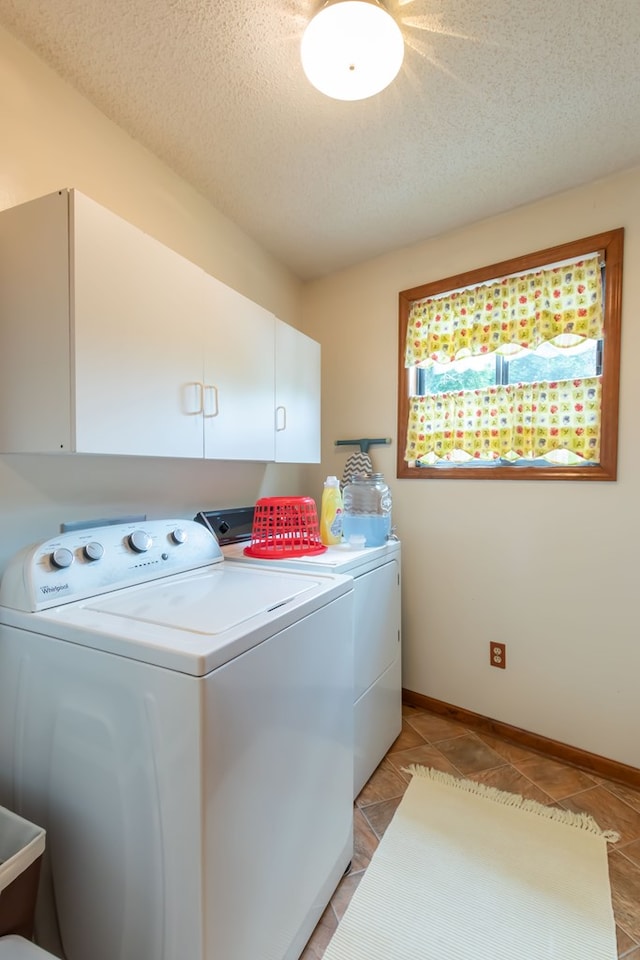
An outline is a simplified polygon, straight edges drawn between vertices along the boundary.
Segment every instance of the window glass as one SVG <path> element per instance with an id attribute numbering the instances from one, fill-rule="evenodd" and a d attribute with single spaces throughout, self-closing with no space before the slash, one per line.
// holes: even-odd
<path id="1" fill-rule="evenodd" d="M 509 360 L 509 382 L 524 382 L 566 380 L 593 376 L 597 375 L 598 341 L 586 340 L 578 345 L 564 349 L 560 349 L 551 345 L 543 345 L 536 352 L 527 351 Z"/>
<path id="2" fill-rule="evenodd" d="M 418 376 L 418 387 L 417 392 L 421 394 L 430 394 L 469 389 L 475 389 L 489 385 L 495 382 L 495 358 L 491 356 L 482 356 L 476 358 L 470 357 L 455 361 L 450 364 L 441 364 L 434 362 L 426 367 L 420 368 Z"/>

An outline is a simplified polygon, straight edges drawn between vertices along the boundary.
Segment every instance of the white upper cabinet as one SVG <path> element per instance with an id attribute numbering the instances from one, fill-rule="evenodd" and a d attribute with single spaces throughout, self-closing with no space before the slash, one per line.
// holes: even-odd
<path id="1" fill-rule="evenodd" d="M 274 338 L 275 316 L 212 277 L 207 277 L 207 307 L 203 332 L 204 356 L 204 456 L 237 460 L 273 461 L 275 449 L 274 414 L 275 392 L 275 355 Z"/>
<path id="2" fill-rule="evenodd" d="M 276 324 L 276 437 L 275 458 L 277 462 L 319 463 L 321 459 L 320 416 L 320 385 L 321 367 L 320 344 L 289 325 L 277 319 Z"/>
<path id="3" fill-rule="evenodd" d="M 71 343 L 75 374 L 72 378 L 72 414 L 75 433 L 74 449 L 81 452 L 190 457 L 203 457 L 203 351 L 200 331 L 206 306 L 204 271 L 125 221 L 74 191 L 71 197 L 72 302 Z"/>
<path id="4" fill-rule="evenodd" d="M 156 240 L 75 190 L 55 193 L 0 213 L 0 450 L 4 452 L 70 452 L 271 461 L 279 457 L 281 430 L 276 429 L 276 354 L 284 326 L 265 309 L 232 290 Z M 281 403 L 291 424 L 304 407 L 293 413 L 299 389 L 289 392 L 283 387 Z M 281 459 L 307 460 L 306 433 L 299 456 L 290 444 Z"/>
<path id="5" fill-rule="evenodd" d="M 4 211 L 0 217 L 0 449 L 4 452 L 58 451 L 71 449 L 70 386 L 72 363 L 70 348 L 69 240 L 66 198 L 56 194 Z"/>

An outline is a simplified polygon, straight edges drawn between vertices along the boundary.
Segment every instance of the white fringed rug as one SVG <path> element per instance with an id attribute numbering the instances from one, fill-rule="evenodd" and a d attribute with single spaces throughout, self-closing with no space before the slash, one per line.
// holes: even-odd
<path id="1" fill-rule="evenodd" d="M 608 874 L 606 842 L 618 839 L 615 833 L 602 831 L 590 816 L 566 811 L 422 767 L 411 766 L 412 780 L 324 955 L 324 960 L 601 960 L 616 960 L 617 950 Z"/>

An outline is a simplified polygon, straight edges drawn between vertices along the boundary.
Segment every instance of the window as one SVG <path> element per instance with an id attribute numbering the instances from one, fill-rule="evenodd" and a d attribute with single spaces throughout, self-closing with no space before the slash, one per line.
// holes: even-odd
<path id="1" fill-rule="evenodd" d="M 616 480 L 623 230 L 618 229 L 399 293 L 400 355 L 398 421 L 398 476 L 408 478 L 592 479 Z"/>

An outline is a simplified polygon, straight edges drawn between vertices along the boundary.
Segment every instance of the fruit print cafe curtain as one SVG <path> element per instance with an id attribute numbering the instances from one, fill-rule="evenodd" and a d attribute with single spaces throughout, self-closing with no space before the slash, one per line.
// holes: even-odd
<path id="1" fill-rule="evenodd" d="M 543 458 L 554 451 L 567 450 L 587 462 L 598 463 L 600 454 L 601 380 L 597 377 L 564 381 L 499 385 L 487 388 L 410 397 L 405 461 L 455 460 L 458 452 L 482 461 Z M 544 342 L 560 337 L 558 346 L 585 338 L 601 339 L 603 332 L 602 282 L 599 256 L 446 295 L 442 298 L 416 301 L 410 311 L 406 342 L 406 367 L 501 351 L 508 345 L 534 350 Z"/>
<path id="2" fill-rule="evenodd" d="M 447 461 L 454 451 L 461 451 L 476 459 L 514 461 L 520 458 L 532 459 L 545 457 L 555 450 L 569 450 L 587 462 L 599 462 L 601 391 L 601 378 L 595 377 L 566 381 L 505 385 L 482 389 L 437 394 L 411 398 L 405 460 L 414 462 L 430 454 Z"/>

